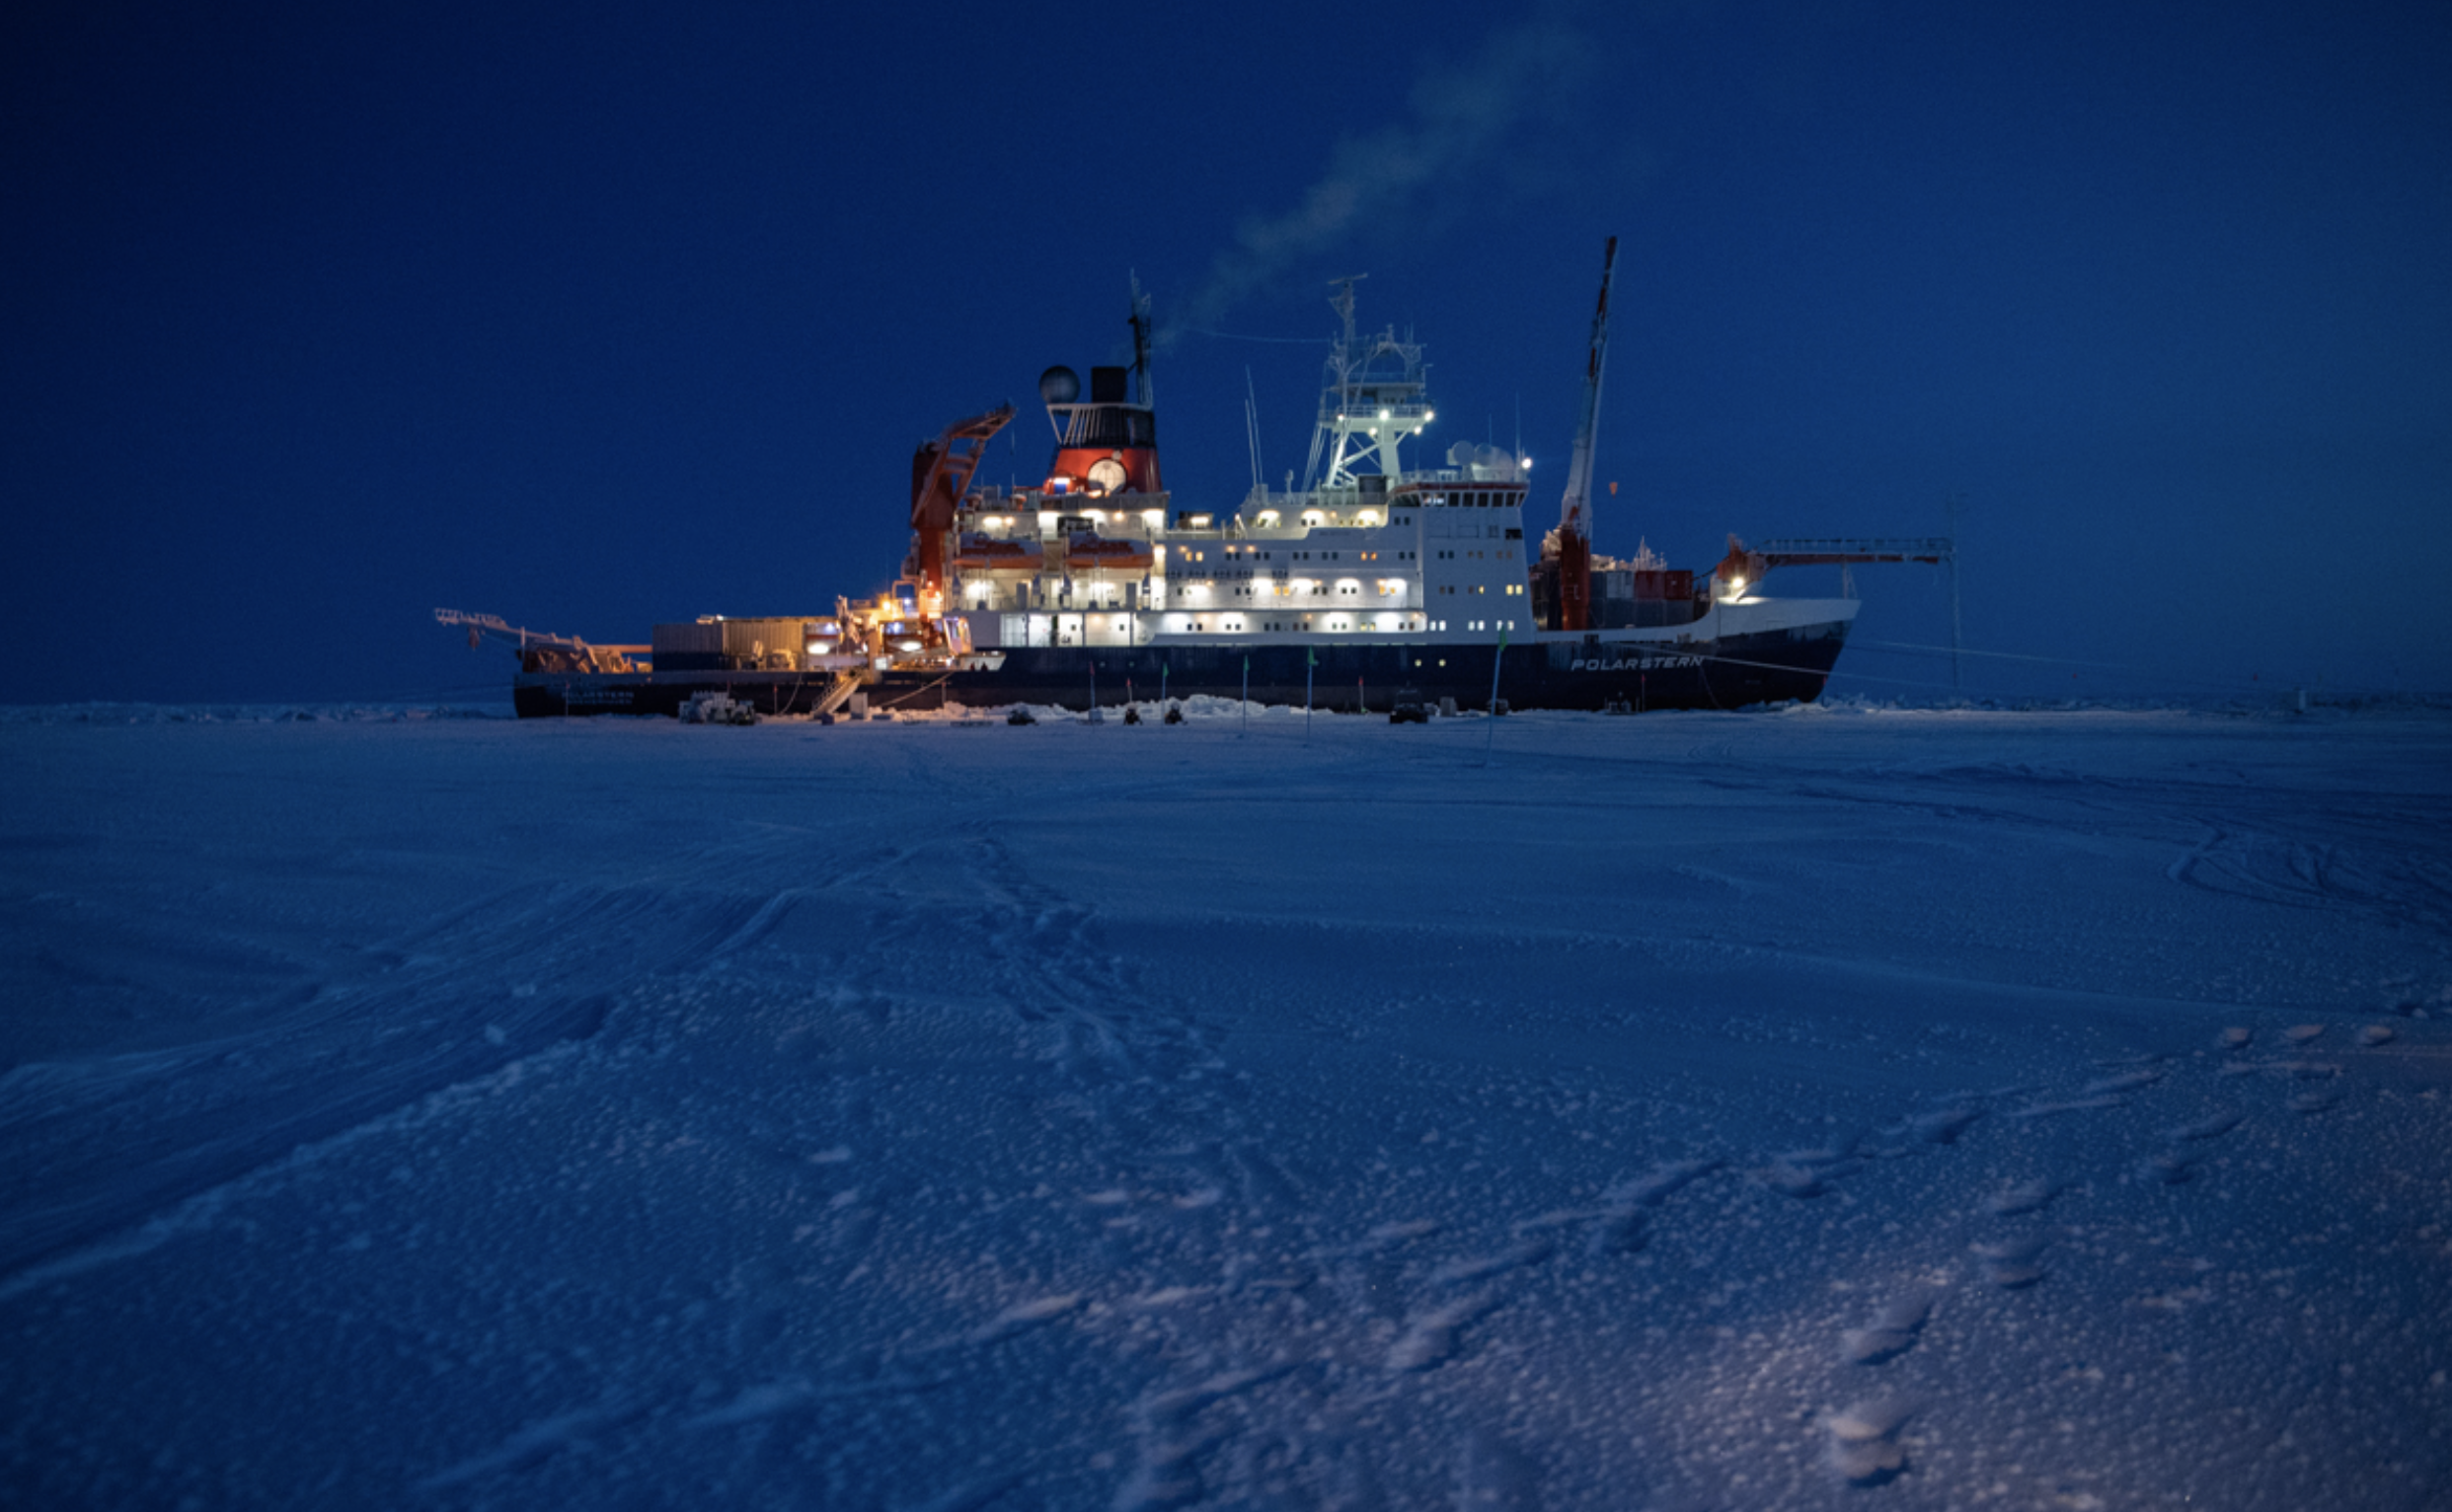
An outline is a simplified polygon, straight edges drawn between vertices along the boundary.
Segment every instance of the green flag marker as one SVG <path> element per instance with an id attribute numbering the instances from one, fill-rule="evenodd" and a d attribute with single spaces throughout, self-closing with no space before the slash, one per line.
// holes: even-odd
<path id="1" fill-rule="evenodd" d="M 1486 737 L 1486 751 L 1483 765 L 1487 766 L 1494 740 L 1494 725 L 1496 699 L 1506 643 L 1507 624 L 1502 622 L 1496 653 L 1494 657 L 1493 680 L 1488 714 L 1491 721 Z"/>

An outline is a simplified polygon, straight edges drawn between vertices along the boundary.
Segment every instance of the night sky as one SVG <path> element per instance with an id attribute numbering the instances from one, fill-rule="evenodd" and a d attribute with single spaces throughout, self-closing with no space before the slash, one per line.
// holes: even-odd
<path id="1" fill-rule="evenodd" d="M 1605 237 L 1624 239 L 1600 449 L 1598 546 L 1708 569 L 1727 535 L 1937 534 L 1959 498 L 1970 690 L 2077 696 L 2452 689 L 2441 593 L 2452 546 L 2452 7 L 2321 4 L 1657 4 L 1524 10 L 1459 5 L 420 7 L 18 5 L 0 26 L 0 359 L 7 579 L 0 702 L 498 697 L 513 665 L 430 622 L 440 604 L 613 643 L 703 613 L 812 613 L 890 581 L 905 550 L 910 449 L 946 422 L 1010 400 L 1027 407 L 980 476 L 1034 482 L 1049 455 L 1036 374 L 1124 356 L 1127 278 L 1137 271 L 1166 332 L 1155 377 L 1167 476 L 1183 507 L 1229 506 L 1247 490 L 1246 369 L 1272 483 L 1304 461 L 1335 276 L 1362 272 L 1359 319 L 1425 341 L 1439 417 L 1423 462 L 1459 438 L 1520 440 L 1536 461 L 1533 517 L 1554 517 Z M 1928 567 L 1861 570 L 1866 609 L 1833 689 L 1877 696 L 1946 692 L 1948 638 L 1946 582 Z M 1827 593 L 1830 569 L 1791 569 L 1773 592 Z"/>

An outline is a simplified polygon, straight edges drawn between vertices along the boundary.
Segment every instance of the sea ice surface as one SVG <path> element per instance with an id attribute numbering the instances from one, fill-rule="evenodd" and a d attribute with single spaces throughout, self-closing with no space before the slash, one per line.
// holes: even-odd
<path id="1" fill-rule="evenodd" d="M 1936 711 L 1861 706 L 1626 718 L 1545 714 L 1413 725 L 1203 707 L 1182 724 L 936 718 L 753 727 L 124 709 L 10 712 L 0 742 L 0 1502 L 13 1506 L 2022 1508 L 2411 1509 L 2445 1506 L 2452 1468 L 2452 718 L 2439 712 Z"/>

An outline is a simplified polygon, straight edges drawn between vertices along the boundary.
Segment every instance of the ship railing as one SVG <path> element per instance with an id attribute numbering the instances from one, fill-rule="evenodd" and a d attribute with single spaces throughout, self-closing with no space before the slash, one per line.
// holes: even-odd
<path id="1" fill-rule="evenodd" d="M 1074 495 L 1068 496 L 1019 492 L 1004 497 L 980 496 L 956 528 L 999 539 L 1030 540 L 1057 540 L 1087 527 L 1108 539 L 1149 539 L 1165 529 L 1167 494 Z"/>
<path id="2" fill-rule="evenodd" d="M 1367 390 L 1349 392 L 1350 404 L 1344 409 L 1331 412 L 1337 422 L 1348 428 L 1383 423 L 1394 425 L 1416 422 L 1428 422 L 1433 416 L 1434 408 L 1427 400 L 1415 398 L 1383 398 Z"/>

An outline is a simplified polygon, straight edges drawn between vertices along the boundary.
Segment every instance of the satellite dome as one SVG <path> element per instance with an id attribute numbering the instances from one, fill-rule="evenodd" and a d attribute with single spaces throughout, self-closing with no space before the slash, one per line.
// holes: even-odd
<path id="1" fill-rule="evenodd" d="M 1077 374 L 1070 368 L 1060 364 L 1048 367 L 1039 378 L 1038 391 L 1043 402 L 1050 405 L 1069 404 L 1077 400 L 1081 391 L 1081 383 Z"/>

